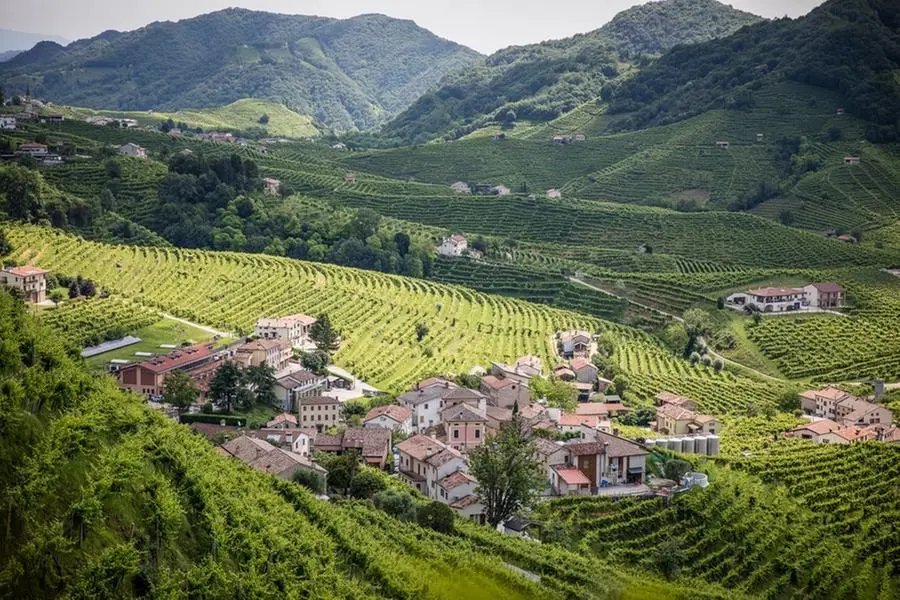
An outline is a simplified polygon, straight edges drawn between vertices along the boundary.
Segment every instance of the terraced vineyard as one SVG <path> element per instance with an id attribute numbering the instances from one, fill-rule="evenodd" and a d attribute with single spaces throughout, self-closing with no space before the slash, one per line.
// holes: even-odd
<path id="1" fill-rule="evenodd" d="M 464 285 L 483 292 L 518 297 L 530 301 L 569 309 L 613 321 L 622 320 L 624 313 L 624 302 L 618 298 L 574 285 L 561 275 L 535 270 L 527 270 L 511 265 L 460 259 L 438 258 L 429 277 L 440 282 Z"/>
<path id="2" fill-rule="evenodd" d="M 746 214 L 709 212 L 681 213 L 660 209 L 591 202 L 571 201 L 565 204 L 542 199 L 480 197 L 432 198 L 427 202 L 413 198 L 357 198 L 346 199 L 347 204 L 357 207 L 369 207 L 386 216 L 445 228 L 530 242 L 634 250 L 643 244 L 652 244 L 654 252 L 678 256 L 692 260 L 761 267 L 819 267 L 891 263 L 893 256 L 884 251 L 858 247 L 775 224 L 770 221 Z"/>
<path id="3" fill-rule="evenodd" d="M 872 560 L 876 566 L 890 564 L 894 573 L 900 572 L 900 497 L 897 491 L 897 483 L 900 479 L 900 447 L 875 442 L 854 444 L 850 446 L 813 444 L 804 440 L 787 440 L 752 453 L 749 457 L 739 457 L 732 461 L 732 466 L 758 476 L 766 483 L 784 486 L 789 495 L 817 515 L 822 525 L 823 535 L 853 543 L 846 545 L 846 553 L 858 561 Z"/>
<path id="4" fill-rule="evenodd" d="M 70 341 L 78 347 L 96 344 L 109 339 L 115 339 L 132 333 L 141 328 L 152 324 L 159 320 L 161 316 L 157 312 L 135 303 L 112 296 L 108 298 L 82 299 L 66 302 L 57 307 L 43 310 L 40 314 L 41 319 L 59 335 Z"/>
<path id="5" fill-rule="evenodd" d="M 830 599 L 852 594 L 861 587 L 882 584 L 881 566 L 896 560 L 898 541 L 896 526 L 896 494 L 891 495 L 892 479 L 880 475 L 886 468 L 897 477 L 897 449 L 864 445 L 854 448 L 844 461 L 824 464 L 820 470 L 811 444 L 805 443 L 799 463 L 820 474 L 835 466 L 841 475 L 812 481 L 803 488 L 820 499 L 809 508 L 789 497 L 795 490 L 774 490 L 754 476 L 703 462 L 699 469 L 709 473 L 711 486 L 678 495 L 667 509 L 661 500 L 574 498 L 555 500 L 542 504 L 538 513 L 545 527 L 562 527 L 569 548 L 620 564 L 640 564 L 654 569 L 651 557 L 674 544 L 683 552 L 682 574 L 695 580 L 710 581 L 762 598 L 803 598 Z M 875 495 L 869 508 L 861 509 L 862 498 L 843 491 L 844 481 L 852 476 L 871 483 L 872 478 L 884 481 L 886 494 Z M 871 529 L 859 530 L 829 525 L 831 506 L 845 506 L 852 515 L 881 513 L 883 517 L 867 522 Z M 837 455 L 849 449 L 838 446 L 821 448 Z M 874 575 L 861 567 L 867 559 L 873 561 Z"/>
<path id="6" fill-rule="evenodd" d="M 811 378 L 822 381 L 841 381 L 880 377 L 892 381 L 900 379 L 900 337 L 897 333 L 900 328 L 900 279 L 885 273 L 873 273 L 863 282 L 866 272 L 854 272 L 857 278 L 847 281 L 848 294 L 856 298 L 857 306 L 848 316 L 819 315 L 765 318 L 759 326 L 747 329 L 749 336 L 765 356 L 777 362 L 780 370 L 787 376 L 793 378 Z"/>
<path id="7" fill-rule="evenodd" d="M 488 364 L 492 360 L 511 360 L 523 354 L 535 354 L 551 364 L 551 336 L 555 331 L 579 327 L 595 330 L 604 324 L 591 317 L 503 297 L 486 295 L 464 288 L 358 270 L 257 255 L 104 245 L 80 240 L 51 230 L 28 227 L 12 229 L 10 236 L 21 260 L 36 258 L 43 267 L 64 272 L 77 272 L 93 279 L 123 298 L 139 298 L 143 304 L 226 330 L 250 330 L 258 317 L 303 312 L 311 314 L 328 313 L 346 339 L 335 360 L 381 388 L 400 391 L 422 376 L 433 373 L 468 371 L 473 365 Z M 416 343 L 415 324 L 422 322 L 431 330 L 422 344 Z"/>

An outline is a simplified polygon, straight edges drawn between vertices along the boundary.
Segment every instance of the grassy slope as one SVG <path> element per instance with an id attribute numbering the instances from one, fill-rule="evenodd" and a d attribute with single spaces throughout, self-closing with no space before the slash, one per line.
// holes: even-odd
<path id="1" fill-rule="evenodd" d="M 183 122 L 192 127 L 200 127 L 206 131 L 228 129 L 244 130 L 259 127 L 265 128 L 270 135 L 297 138 L 307 138 L 316 137 L 320 133 L 312 117 L 295 112 L 281 104 L 271 101 L 255 99 L 241 99 L 225 106 L 197 109 L 186 109 L 176 112 L 134 111 L 115 111 L 70 107 L 63 108 L 60 112 L 68 116 L 83 119 L 96 115 L 121 118 L 131 118 L 136 120 L 142 125 L 156 125 L 161 121 L 171 119 L 177 122 Z M 271 117 L 266 125 L 259 124 L 259 119 L 264 113 Z"/>

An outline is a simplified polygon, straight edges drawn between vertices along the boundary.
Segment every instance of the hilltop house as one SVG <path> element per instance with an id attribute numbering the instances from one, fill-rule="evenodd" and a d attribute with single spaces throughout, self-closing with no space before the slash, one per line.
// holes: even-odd
<path id="1" fill-rule="evenodd" d="M 843 305 L 845 298 L 845 292 L 843 288 L 836 283 L 830 282 L 824 283 L 816 283 L 805 286 L 803 289 L 806 295 L 805 301 L 810 307 L 823 309 L 838 308 Z"/>
<path id="2" fill-rule="evenodd" d="M 727 298 L 728 303 L 738 306 L 750 307 L 761 312 L 770 313 L 800 310 L 806 300 L 806 293 L 803 289 L 767 287 L 734 294 Z"/>
<path id="3" fill-rule="evenodd" d="M 395 405 L 386 405 L 373 408 L 367 414 L 364 421 L 364 427 L 382 427 L 394 432 L 399 432 L 407 436 L 411 435 L 413 431 L 412 416 L 412 411 L 406 407 Z"/>
<path id="4" fill-rule="evenodd" d="M 311 345 L 309 333 L 317 319 L 300 313 L 279 318 L 262 318 L 257 321 L 255 328 L 255 336 L 267 340 L 277 339 L 289 342 L 292 347 L 301 348 Z"/>
<path id="5" fill-rule="evenodd" d="M 26 302 L 34 304 L 39 304 L 46 301 L 46 291 L 47 287 L 46 278 L 48 271 L 29 265 L 24 266 L 13 266 L 0 269 L 0 285 L 4 285 L 21 291 Z"/>
<path id="6" fill-rule="evenodd" d="M 44 144 L 30 142 L 19 145 L 15 152 L 16 155 L 29 155 L 37 157 L 48 155 L 48 147 Z"/>
<path id="7" fill-rule="evenodd" d="M 343 422 L 343 407 L 341 402 L 335 398 L 324 396 L 305 396 L 297 399 L 299 415 L 299 422 L 302 427 L 315 427 L 319 432 Z"/>
<path id="8" fill-rule="evenodd" d="M 467 241 L 464 235 L 460 234 L 456 234 L 444 239 L 441 244 L 437 249 L 438 254 L 449 257 L 457 257 L 461 256 L 467 251 L 468 247 Z"/>
<path id="9" fill-rule="evenodd" d="M 278 195 L 281 185 L 281 181 L 277 179 L 269 177 L 265 177 L 263 181 L 265 192 L 268 195 Z"/>
<path id="10" fill-rule="evenodd" d="M 128 143 L 123 145 L 118 148 L 118 153 L 121 155 L 128 156 L 136 158 L 146 158 L 147 156 L 146 149 L 136 144 L 132 143 Z"/>
<path id="11" fill-rule="evenodd" d="M 243 368 L 265 365 L 270 367 L 276 372 L 283 370 L 292 356 L 292 349 L 288 341 L 279 339 L 268 340 L 264 339 L 258 339 L 249 342 L 237 348 L 235 352 L 235 362 Z"/>

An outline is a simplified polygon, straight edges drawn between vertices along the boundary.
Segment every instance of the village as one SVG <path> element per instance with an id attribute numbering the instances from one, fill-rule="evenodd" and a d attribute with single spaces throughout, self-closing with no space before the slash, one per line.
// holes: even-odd
<path id="1" fill-rule="evenodd" d="M 356 453 L 361 464 L 386 471 L 428 499 L 445 504 L 462 517 L 484 524 L 486 510 L 477 492 L 478 482 L 470 473 L 468 454 L 515 422 L 533 442 L 546 481 L 539 496 L 662 496 L 707 483 L 703 473 L 688 474 L 686 481 L 668 482 L 655 475 L 651 463 L 655 452 L 716 456 L 720 453 L 722 422 L 714 416 L 701 413 L 695 400 L 663 389 L 654 398 L 654 417 L 640 435 L 622 436 L 618 420 L 634 410 L 624 403 L 615 381 L 605 378 L 597 358 L 601 336 L 582 330 L 558 331 L 552 340 L 557 361 L 547 369 L 537 356 L 522 356 L 509 364 L 496 360 L 486 369 L 477 366 L 464 376 L 440 375 L 426 378 L 395 398 L 329 363 L 329 355 L 341 342 L 326 316 L 293 315 L 259 318 L 251 335 L 224 343 L 215 341 L 164 349 L 159 353 L 136 352 L 136 360 L 111 359 L 106 367 L 120 385 L 217 444 L 220 452 L 282 479 L 294 480 L 299 472 L 314 473 L 326 480 L 328 473 L 316 457 Z M 893 424 L 891 411 L 878 403 L 885 386 L 877 382 L 871 401 L 832 386 L 802 392 L 798 402 L 807 422 L 783 435 L 820 444 L 900 443 L 900 428 Z M 844 293 L 838 284 L 828 283 L 797 289 L 765 288 L 742 295 L 755 303 L 774 299 L 775 311 L 799 310 L 786 303 L 833 308 L 843 305 Z M 47 304 L 47 270 L 26 266 L 0 269 L 0 284 L 17 289 L 28 304 Z M 274 410 L 274 417 L 256 426 L 229 409 L 241 392 L 258 393 L 267 386 L 265 393 Z M 189 380 L 192 394 L 187 405 L 173 406 L 166 394 L 178 378 Z M 220 382 L 226 371 L 236 378 L 254 373 L 246 391 L 236 386 L 223 404 Z M 463 236 L 450 236 L 438 250 L 455 257 L 467 250 Z M 573 402 L 555 406 L 544 391 L 548 383 L 563 387 Z M 95 349 L 102 353 L 134 342 L 130 336 Z M 315 332 L 318 320 L 325 319 L 325 339 Z M 362 399 L 369 408 L 360 413 L 356 407 Z"/>

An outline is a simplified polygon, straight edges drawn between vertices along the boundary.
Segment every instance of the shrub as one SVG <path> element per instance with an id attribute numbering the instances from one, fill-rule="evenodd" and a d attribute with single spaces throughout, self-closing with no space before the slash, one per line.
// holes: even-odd
<path id="1" fill-rule="evenodd" d="M 298 484 L 307 488 L 311 491 L 317 494 L 323 494 L 325 491 L 325 477 L 321 474 L 317 472 L 303 469 L 296 471 L 293 476 L 293 481 Z"/>
<path id="2" fill-rule="evenodd" d="M 455 512 L 448 506 L 439 502 L 430 502 L 418 508 L 417 515 L 417 521 L 420 526 L 430 528 L 441 533 L 452 533 L 454 529 Z"/>

